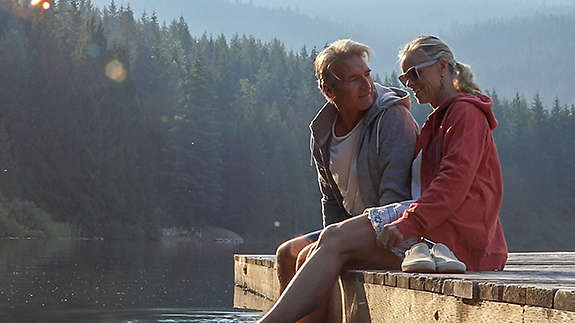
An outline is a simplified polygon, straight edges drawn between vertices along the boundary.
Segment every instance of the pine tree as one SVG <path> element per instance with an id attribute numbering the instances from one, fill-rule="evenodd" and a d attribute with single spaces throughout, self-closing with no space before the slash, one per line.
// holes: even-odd
<path id="1" fill-rule="evenodd" d="M 167 155 L 170 168 L 168 176 L 171 188 L 170 208 L 177 216 L 177 223 L 181 225 L 205 224 L 207 220 L 216 216 L 221 207 L 222 199 L 221 174 L 222 170 L 221 149 L 221 135 L 215 116 L 215 94 L 211 88 L 211 84 L 200 57 L 196 57 L 193 61 L 188 63 L 188 75 L 181 87 L 184 94 L 174 117 L 173 126 L 170 130 L 170 144 Z"/>

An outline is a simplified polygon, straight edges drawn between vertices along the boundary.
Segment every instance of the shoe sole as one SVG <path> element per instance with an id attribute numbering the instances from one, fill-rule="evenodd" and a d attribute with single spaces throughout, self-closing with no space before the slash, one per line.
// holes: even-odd
<path id="1" fill-rule="evenodd" d="M 443 264 L 436 264 L 436 272 L 441 273 L 465 273 L 466 269 L 465 265 L 458 263 L 447 263 Z"/>
<path id="2" fill-rule="evenodd" d="M 434 262 L 426 261 L 412 261 L 406 264 L 404 262 L 401 267 L 403 272 L 422 272 L 429 273 L 436 272 L 436 267 Z"/>

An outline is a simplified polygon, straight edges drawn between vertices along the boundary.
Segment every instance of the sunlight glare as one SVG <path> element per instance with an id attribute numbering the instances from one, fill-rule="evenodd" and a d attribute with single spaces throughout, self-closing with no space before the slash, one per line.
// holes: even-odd
<path id="1" fill-rule="evenodd" d="M 42 1 L 43 0 L 31 0 L 30 3 L 31 6 L 35 6 L 39 5 Z"/>
<path id="2" fill-rule="evenodd" d="M 109 78 L 119 83 L 124 81 L 125 80 L 127 76 L 127 72 L 123 66 L 121 62 L 116 59 L 114 59 L 107 64 L 105 70 L 105 75 Z"/>
<path id="3" fill-rule="evenodd" d="M 42 9 L 46 10 L 50 10 L 51 8 L 51 3 L 47 1 L 44 1 L 42 4 Z"/>

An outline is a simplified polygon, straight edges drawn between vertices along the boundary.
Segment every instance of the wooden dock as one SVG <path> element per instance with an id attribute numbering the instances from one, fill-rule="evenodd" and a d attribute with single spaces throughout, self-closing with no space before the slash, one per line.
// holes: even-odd
<path id="1" fill-rule="evenodd" d="M 342 275 L 344 290 L 345 315 L 348 322 L 537 322 L 575 322 L 575 252 L 538 252 L 536 253 L 510 253 L 505 270 L 498 272 L 468 272 L 464 274 L 409 274 L 396 271 L 367 271 L 351 270 Z M 248 308 L 264 311 L 270 308 L 279 296 L 279 283 L 276 276 L 275 257 L 263 255 L 235 255 L 235 283 L 234 306 L 238 308 Z"/>

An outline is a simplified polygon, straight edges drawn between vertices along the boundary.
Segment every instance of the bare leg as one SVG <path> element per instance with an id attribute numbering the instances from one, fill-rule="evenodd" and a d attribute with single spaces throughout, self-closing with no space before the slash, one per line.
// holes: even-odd
<path id="1" fill-rule="evenodd" d="M 276 253 L 277 273 L 280 286 L 280 293 L 283 292 L 295 274 L 296 270 L 296 262 L 299 252 L 308 245 L 313 242 L 304 236 L 299 236 L 283 243 L 277 248 Z"/>
<path id="2" fill-rule="evenodd" d="M 342 313 L 342 306 L 340 285 L 338 280 L 332 289 L 330 295 L 318 301 L 318 304 L 314 311 L 297 321 L 297 323 L 305 323 L 328 322 L 332 323 L 341 322 L 343 318 Z M 310 253 L 317 247 L 317 242 L 307 245 L 298 255 L 296 267 L 296 271 L 302 267 Z"/>
<path id="3" fill-rule="evenodd" d="M 326 295 L 326 297 L 322 297 L 319 301 L 314 311 L 298 320 L 297 323 L 306 323 L 329 322 L 333 322 L 328 320 L 328 307 L 331 302 L 331 297 L 334 295 Z M 299 252 L 296 267 L 296 271 L 303 266 L 307 258 L 310 254 L 317 246 L 317 242 L 308 245 Z M 333 292 L 330 294 L 334 294 Z"/>
<path id="4" fill-rule="evenodd" d="M 335 323 L 339 323 L 343 322 L 343 302 L 342 298 L 343 294 L 343 287 L 341 283 L 341 279 L 338 279 L 336 283 L 332 289 L 332 293 L 329 299 L 326 309 L 326 313 L 327 317 L 326 322 Z"/>
<path id="5" fill-rule="evenodd" d="M 375 233 L 366 215 L 362 214 L 342 222 L 328 226 L 321 234 L 317 248 L 312 251 L 311 255 L 297 273 L 271 310 L 262 318 L 261 322 L 294 322 L 313 311 L 321 297 L 326 297 L 335 283 L 345 264 L 354 262 L 361 263 L 378 264 L 378 268 L 397 268 L 400 263 L 399 258 L 388 251 L 376 245 Z"/>
<path id="6" fill-rule="evenodd" d="M 318 241 L 311 243 L 301 249 L 297 256 L 296 269 L 296 271 L 300 269 L 303 265 L 312 251 L 317 247 Z"/>

